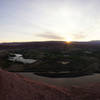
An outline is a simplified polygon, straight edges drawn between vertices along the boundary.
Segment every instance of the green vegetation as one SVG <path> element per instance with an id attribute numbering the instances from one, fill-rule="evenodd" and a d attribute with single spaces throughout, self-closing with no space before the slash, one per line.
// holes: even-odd
<path id="1" fill-rule="evenodd" d="M 83 48 L 83 49 L 79 47 L 69 46 L 71 47 L 67 47 L 63 46 L 65 47 L 61 49 L 43 49 L 37 48 L 33 49 L 31 48 L 25 49 L 26 48 L 22 49 L 23 48 L 8 50 L 2 50 L 0 53 L 0 64 L 1 68 L 10 71 L 29 71 L 37 73 L 41 75 L 51 75 L 51 74 L 55 76 L 62 76 L 60 75 L 67 76 L 72 76 L 92 74 L 95 73 L 100 72 L 100 51 L 99 51 L 100 49 L 95 50 Z M 11 53 L 15 53 L 22 54 L 24 58 L 29 58 L 38 60 L 36 61 L 38 62 L 31 64 L 24 64 L 16 62 L 12 62 L 8 60 L 9 54 Z"/>

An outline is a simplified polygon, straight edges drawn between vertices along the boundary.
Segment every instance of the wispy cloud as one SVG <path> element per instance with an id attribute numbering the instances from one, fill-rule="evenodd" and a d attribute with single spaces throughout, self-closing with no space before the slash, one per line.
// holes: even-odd
<path id="1" fill-rule="evenodd" d="M 42 38 L 49 39 L 60 40 L 64 40 L 64 37 L 60 36 L 55 33 L 51 32 L 46 32 L 36 35 Z"/>
<path id="2" fill-rule="evenodd" d="M 73 34 L 72 38 L 73 36 L 73 39 L 78 40 L 85 39 L 87 37 L 86 34 L 80 33 L 76 34 Z"/>

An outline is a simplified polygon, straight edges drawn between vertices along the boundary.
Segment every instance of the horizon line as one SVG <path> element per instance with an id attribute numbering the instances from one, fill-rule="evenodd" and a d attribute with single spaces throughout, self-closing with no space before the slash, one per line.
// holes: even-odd
<path id="1" fill-rule="evenodd" d="M 51 41 L 49 40 L 47 41 L 14 41 L 8 42 L 10 41 L 6 42 L 0 42 L 0 44 L 13 43 L 24 43 L 37 42 L 68 42 L 64 40 L 63 41 L 61 40 L 62 41 L 52 40 Z M 100 41 L 100 40 L 90 40 L 88 41 L 69 41 L 72 42 L 87 42 L 96 41 Z"/>

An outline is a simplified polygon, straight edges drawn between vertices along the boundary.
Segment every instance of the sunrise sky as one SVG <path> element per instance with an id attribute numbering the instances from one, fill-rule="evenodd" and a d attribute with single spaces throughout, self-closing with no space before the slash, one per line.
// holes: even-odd
<path id="1" fill-rule="evenodd" d="M 0 0 L 0 42 L 11 42 L 30 41 L 52 41 L 50 40 L 59 41 L 85 41 L 96 40 L 100 40 L 100 0 Z"/>

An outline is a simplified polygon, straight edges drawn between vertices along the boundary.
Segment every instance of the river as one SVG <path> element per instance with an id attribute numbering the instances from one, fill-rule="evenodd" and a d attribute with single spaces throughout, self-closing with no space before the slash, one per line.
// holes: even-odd
<path id="1" fill-rule="evenodd" d="M 24 72 L 20 73 L 16 73 L 21 75 L 27 77 L 33 80 L 44 83 L 51 85 L 56 85 L 58 87 L 62 87 L 66 88 L 67 86 L 67 88 L 73 86 L 87 86 L 85 85 L 90 84 L 100 82 L 100 74 L 97 74 L 85 76 L 80 77 L 68 78 L 51 78 L 39 76 L 34 74 L 35 73 L 28 72 Z"/>

